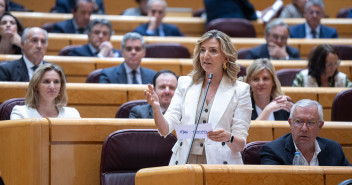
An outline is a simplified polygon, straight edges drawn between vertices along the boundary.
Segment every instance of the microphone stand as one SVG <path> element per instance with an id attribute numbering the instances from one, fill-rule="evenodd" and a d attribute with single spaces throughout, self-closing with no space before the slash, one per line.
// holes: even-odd
<path id="1" fill-rule="evenodd" d="M 199 122 L 203 108 L 206 98 L 207 94 L 211 81 L 213 77 L 213 75 L 211 72 L 208 78 L 208 81 L 205 94 L 201 107 L 200 112 L 199 112 L 195 127 L 195 129 L 191 140 L 191 144 L 188 151 L 187 157 L 185 163 L 186 164 L 187 164 L 191 150 L 193 143 L 196 133 L 199 123 Z"/>

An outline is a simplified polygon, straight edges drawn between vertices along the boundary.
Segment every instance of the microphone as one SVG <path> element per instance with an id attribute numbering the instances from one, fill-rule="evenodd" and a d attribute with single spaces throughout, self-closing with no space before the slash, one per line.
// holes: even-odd
<path id="1" fill-rule="evenodd" d="M 185 163 L 186 164 L 187 164 L 191 150 L 193 143 L 196 133 L 199 123 L 199 122 L 203 108 L 206 98 L 207 94 L 211 81 L 213 77 L 213 75 L 214 74 L 210 73 L 208 79 L 208 81 L 205 94 L 203 101 L 201 105 L 201 108 L 199 113 L 198 116 L 196 123 L 194 132 L 191 140 L 191 144 L 188 151 L 187 157 Z"/>

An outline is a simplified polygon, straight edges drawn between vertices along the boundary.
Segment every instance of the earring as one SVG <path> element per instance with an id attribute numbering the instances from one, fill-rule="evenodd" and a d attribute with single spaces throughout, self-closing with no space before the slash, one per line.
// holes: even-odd
<path id="1" fill-rule="evenodd" d="M 226 63 L 223 63 L 223 70 L 226 70 L 227 68 Z"/>

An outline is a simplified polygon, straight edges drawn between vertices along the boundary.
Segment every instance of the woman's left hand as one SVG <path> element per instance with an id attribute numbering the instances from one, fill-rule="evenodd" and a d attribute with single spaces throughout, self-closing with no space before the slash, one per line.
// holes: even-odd
<path id="1" fill-rule="evenodd" d="M 229 141 L 229 140 L 231 136 L 230 132 L 227 131 L 223 129 L 215 129 L 217 130 L 210 131 L 207 133 L 207 137 L 213 141 L 220 142 L 225 142 Z"/>

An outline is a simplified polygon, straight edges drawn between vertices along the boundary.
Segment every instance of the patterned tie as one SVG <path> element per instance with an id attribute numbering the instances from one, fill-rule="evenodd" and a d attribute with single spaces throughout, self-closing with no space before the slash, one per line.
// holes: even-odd
<path id="1" fill-rule="evenodd" d="M 311 33 L 312 34 L 312 38 L 317 38 L 317 35 L 315 30 L 312 30 Z"/>
<path id="2" fill-rule="evenodd" d="M 134 70 L 133 69 L 132 74 L 133 80 L 132 78 L 133 84 L 138 84 L 136 77 L 136 70 Z"/>
<path id="3" fill-rule="evenodd" d="M 33 71 L 34 73 L 38 67 L 39 66 L 34 66 L 31 68 Z"/>

